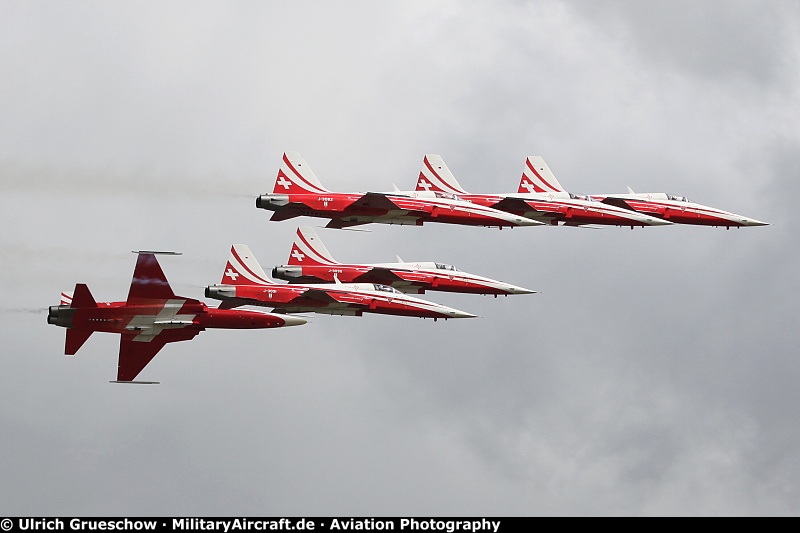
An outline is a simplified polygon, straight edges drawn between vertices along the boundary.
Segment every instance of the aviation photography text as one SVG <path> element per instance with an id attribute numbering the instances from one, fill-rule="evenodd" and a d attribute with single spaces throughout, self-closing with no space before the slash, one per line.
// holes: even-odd
<path id="1" fill-rule="evenodd" d="M 225 533 L 241 531 L 299 531 L 415 531 L 448 533 L 465 532 L 489 532 L 496 533 L 500 530 L 501 520 L 484 518 L 476 519 L 390 518 L 379 519 L 371 518 L 280 518 L 273 519 L 251 518 L 221 518 L 215 519 L 193 518 L 148 518 L 144 519 L 114 518 L 101 519 L 91 518 L 5 518 L 0 521 L 1 532 L 24 531 L 176 531 L 203 531 Z"/>

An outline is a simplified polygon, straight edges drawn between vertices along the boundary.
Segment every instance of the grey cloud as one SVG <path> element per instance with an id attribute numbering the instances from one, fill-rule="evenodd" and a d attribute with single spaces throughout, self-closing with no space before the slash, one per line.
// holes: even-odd
<path id="1" fill-rule="evenodd" d="M 36 3 L 3 4 L 0 21 L 2 88 L 0 142 L 0 270 L 3 276 L 3 386 L 1 502 L 9 514 L 353 514 L 794 515 L 800 478 L 796 422 L 798 275 L 792 203 L 797 186 L 796 67 L 789 53 L 794 3 L 659 5 L 537 2 L 314 6 L 220 5 L 77 4 L 42 11 Z M 503 299 L 430 293 L 425 298 L 482 315 L 474 320 L 437 322 L 390 317 L 314 317 L 309 325 L 277 331 L 210 331 L 166 349 L 145 371 L 160 387 L 112 387 L 118 339 L 96 333 L 74 358 L 62 356 L 64 333 L 27 309 L 44 308 L 76 282 L 87 282 L 99 300 L 124 298 L 137 248 L 177 249 L 185 254 L 161 263 L 176 292 L 202 298 L 202 286 L 218 280 L 231 243 L 247 242 L 265 267 L 285 262 L 296 225 L 325 223 L 307 219 L 272 224 L 251 197 L 270 188 L 283 150 L 299 150 L 330 189 L 377 190 L 412 186 L 426 152 L 440 153 L 465 187 L 478 192 L 514 190 L 526 155 L 543 155 L 566 188 L 581 192 L 635 189 L 665 190 L 773 223 L 770 227 L 733 230 L 687 227 L 594 230 L 558 228 L 371 227 L 369 232 L 319 231 L 334 256 L 351 261 L 438 260 L 541 292 Z"/>

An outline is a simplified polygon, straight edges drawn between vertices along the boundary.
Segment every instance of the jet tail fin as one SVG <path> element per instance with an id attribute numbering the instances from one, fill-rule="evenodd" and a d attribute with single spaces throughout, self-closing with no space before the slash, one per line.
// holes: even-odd
<path id="1" fill-rule="evenodd" d="M 65 355 L 75 355 L 75 354 L 91 335 L 94 332 L 83 330 L 77 330 L 69 328 L 66 330 Z"/>
<path id="2" fill-rule="evenodd" d="M 306 265 L 330 265 L 339 264 L 332 256 L 313 228 L 309 226 L 300 226 L 297 230 L 296 237 L 292 247 L 288 261 L 289 265 L 299 266 Z"/>
<path id="3" fill-rule="evenodd" d="M 518 189 L 518 193 L 539 193 L 566 192 L 549 168 L 542 157 L 538 156 L 529 156 L 527 158 Z"/>
<path id="4" fill-rule="evenodd" d="M 270 280 L 253 254 L 247 245 L 241 244 L 235 244 L 231 248 L 226 268 L 222 276 L 221 284 L 240 285 L 272 285 L 275 283 Z"/>
<path id="5" fill-rule="evenodd" d="M 282 163 L 279 169 L 273 190 L 273 194 L 289 194 L 318 193 L 331 192 L 324 188 L 310 167 L 302 157 L 299 152 L 284 152 L 282 159 Z"/>
<path id="6" fill-rule="evenodd" d="M 416 186 L 416 191 L 432 191 L 445 192 L 455 194 L 469 194 L 460 185 L 441 157 L 435 154 L 427 154 L 424 158 L 422 168 Z"/>
<path id="7" fill-rule="evenodd" d="M 76 284 L 72 298 L 69 304 L 71 308 L 88 308 L 97 307 L 97 304 L 86 284 Z M 62 292 L 62 301 L 64 301 L 65 294 Z"/>
<path id="8" fill-rule="evenodd" d="M 160 252 L 143 252 L 138 252 L 137 260 L 132 279 L 127 299 L 128 304 L 141 300 L 165 300 L 172 299 L 176 297 L 172 290 L 168 281 L 157 259 L 155 254 Z"/>

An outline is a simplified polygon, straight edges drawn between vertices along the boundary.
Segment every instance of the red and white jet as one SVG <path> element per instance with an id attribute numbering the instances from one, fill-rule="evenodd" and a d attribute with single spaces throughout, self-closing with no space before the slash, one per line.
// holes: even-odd
<path id="1" fill-rule="evenodd" d="M 471 318 L 475 315 L 406 295 L 387 285 L 368 283 L 340 283 L 309 285 L 279 284 L 271 281 L 246 245 L 237 244 L 232 246 L 221 284 L 208 286 L 205 292 L 207 297 L 222 300 L 221 308 L 229 308 L 245 305 L 266 306 L 283 313 L 311 312 L 338 315 L 360 316 L 364 313 L 372 313 L 429 318 Z"/>
<path id="2" fill-rule="evenodd" d="M 331 283 L 337 280 L 346 283 L 377 283 L 391 286 L 404 293 L 423 294 L 427 290 L 479 294 L 505 295 L 514 294 L 530 294 L 534 291 L 502 282 L 460 271 L 452 265 L 433 262 L 421 262 L 407 263 L 398 257 L 398 263 L 358 264 L 345 264 L 336 262 L 312 227 L 302 226 L 297 229 L 297 234 L 288 259 L 288 264 L 275 267 L 272 272 L 273 277 L 283 279 L 292 283 Z"/>
<path id="3" fill-rule="evenodd" d="M 591 225 L 642 226 L 653 226 L 670 224 L 664 220 L 623 208 L 594 201 L 591 197 L 575 195 L 561 191 L 542 192 L 534 189 L 528 191 L 520 185 L 519 193 L 495 194 L 471 194 L 464 190 L 439 155 L 429 154 L 424 157 L 423 165 L 417 181 L 416 190 L 450 193 L 470 202 L 501 210 L 552 225 L 566 225 L 570 226 Z M 523 176 L 523 183 L 528 173 L 535 172 L 535 168 L 529 166 L 532 157 L 528 159 Z"/>
<path id="4" fill-rule="evenodd" d="M 120 333 L 120 343 L 117 382 L 150 383 L 132 381 L 167 343 L 189 340 L 207 328 L 246 329 L 279 327 L 305 324 L 304 319 L 250 310 L 227 310 L 208 307 L 200 301 L 175 295 L 172 290 L 153 252 L 139 252 L 127 300 L 114 302 L 96 302 L 86 284 L 76 284 L 73 296 L 62 292 L 61 305 L 49 307 L 48 323 L 66 328 L 65 355 L 74 355 L 94 331 Z"/>
<path id="5" fill-rule="evenodd" d="M 466 201 L 446 192 L 419 194 L 412 192 L 396 192 L 338 193 L 325 189 L 309 166 L 297 152 L 285 152 L 272 193 L 259 196 L 256 200 L 256 207 L 275 212 L 270 220 L 279 221 L 301 216 L 311 216 L 331 219 L 327 227 L 340 228 L 370 223 L 409 225 L 422 225 L 427 222 L 434 222 L 475 226 L 505 227 L 530 226 L 541 224 L 527 218 Z"/>
<path id="6" fill-rule="evenodd" d="M 629 186 L 628 193 L 591 195 L 592 198 L 608 205 L 619 207 L 679 224 L 731 227 L 754 226 L 763 226 L 769 224 L 754 219 L 692 202 L 684 196 L 678 196 L 665 193 L 635 193 Z M 524 173 L 518 190 L 531 190 L 545 194 L 565 194 L 566 192 L 541 157 L 529 157 L 527 163 L 528 172 Z"/>

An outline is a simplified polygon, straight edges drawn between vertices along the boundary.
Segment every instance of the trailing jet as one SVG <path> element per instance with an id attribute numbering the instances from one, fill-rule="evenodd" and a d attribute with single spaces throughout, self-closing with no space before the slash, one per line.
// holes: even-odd
<path id="1" fill-rule="evenodd" d="M 212 308 L 199 301 L 174 294 L 154 254 L 159 252 L 139 252 L 127 300 L 115 302 L 96 302 L 86 284 L 77 284 L 72 295 L 62 292 L 61 305 L 49 307 L 48 323 L 67 328 L 66 332 L 65 355 L 74 355 L 95 330 L 121 334 L 118 365 L 117 382 L 150 383 L 133 381 L 166 343 L 189 340 L 207 328 L 246 329 L 279 327 L 305 324 L 307 320 L 251 310 L 231 310 Z"/>
<path id="2" fill-rule="evenodd" d="M 208 286 L 205 292 L 207 297 L 222 300 L 220 307 L 228 309 L 243 305 L 270 306 L 276 312 L 286 313 L 309 312 L 337 315 L 362 316 L 362 312 L 428 318 L 471 318 L 475 315 L 406 295 L 387 285 L 372 283 L 340 283 L 310 285 L 278 284 L 270 280 L 247 246 L 239 244 L 232 246 L 221 284 Z"/>
<path id="3" fill-rule="evenodd" d="M 345 264 L 336 262 L 312 227 L 302 226 L 297 229 L 297 235 L 289 255 L 288 264 L 275 267 L 272 272 L 272 277 L 283 279 L 292 283 L 332 283 L 338 280 L 345 283 L 377 283 L 390 286 L 404 293 L 423 294 L 426 290 L 495 295 L 530 294 L 536 292 L 524 288 L 460 271 L 452 265 L 432 262 L 420 262 L 408 263 L 399 258 L 397 263 L 362 264 Z"/>
<path id="4" fill-rule="evenodd" d="M 733 227 L 769 225 L 767 223 L 732 213 L 694 203 L 684 196 L 678 196 L 665 193 L 635 193 L 629 186 L 628 193 L 616 194 L 590 195 L 592 198 L 605 204 L 630 210 L 680 224 Z M 551 194 L 564 194 L 565 190 L 554 176 L 541 157 L 529 157 L 527 163 L 527 171 L 522 177 L 519 188 L 520 192 L 532 190 L 540 193 Z"/>
<path id="5" fill-rule="evenodd" d="M 471 194 L 464 190 L 439 155 L 429 154 L 424 157 L 423 165 L 417 181 L 416 190 L 449 193 L 476 204 L 501 210 L 555 226 L 560 224 L 569 226 L 592 225 L 641 226 L 652 226 L 670 224 L 664 220 L 616 206 L 604 204 L 591 198 L 553 190 L 543 192 L 538 190 L 525 191 L 521 186 L 520 192 L 503 194 Z M 527 165 L 523 177 L 523 182 L 527 173 L 536 171 Z"/>
<path id="6" fill-rule="evenodd" d="M 338 193 L 325 189 L 304 159 L 296 152 L 284 152 L 272 193 L 259 196 L 256 200 L 256 207 L 275 212 L 270 220 L 280 221 L 300 216 L 309 216 L 331 219 L 327 227 L 340 228 L 371 223 L 407 225 L 422 225 L 427 222 L 435 222 L 473 226 L 510 227 L 539 225 L 540 223 L 517 215 L 464 201 L 456 196 L 446 192 L 396 192 Z"/>

